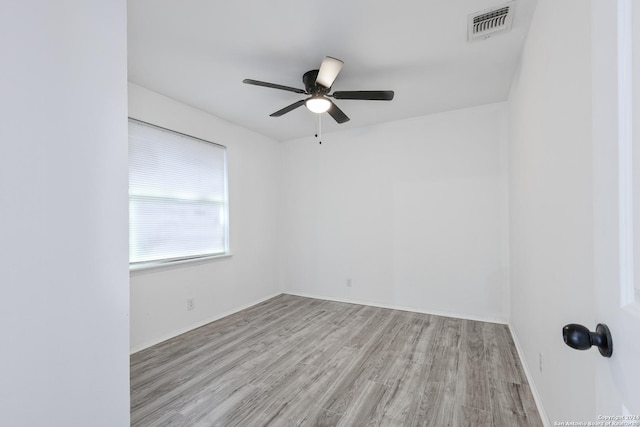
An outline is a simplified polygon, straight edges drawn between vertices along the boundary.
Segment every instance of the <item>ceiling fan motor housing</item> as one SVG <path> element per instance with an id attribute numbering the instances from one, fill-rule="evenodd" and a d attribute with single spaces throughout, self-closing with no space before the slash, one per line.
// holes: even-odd
<path id="1" fill-rule="evenodd" d="M 310 70 L 304 74 L 302 79 L 305 86 L 306 92 L 312 95 L 324 95 L 328 93 L 331 89 L 316 83 L 317 77 L 319 70 Z"/>

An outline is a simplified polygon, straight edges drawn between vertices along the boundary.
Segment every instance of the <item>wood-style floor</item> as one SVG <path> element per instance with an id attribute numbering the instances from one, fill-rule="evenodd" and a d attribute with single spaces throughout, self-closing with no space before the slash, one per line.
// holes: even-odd
<path id="1" fill-rule="evenodd" d="M 542 426 L 507 326 L 503 325 L 291 296 L 282 295 L 137 353 L 131 356 L 131 421 L 134 426 L 376 426 Z"/>

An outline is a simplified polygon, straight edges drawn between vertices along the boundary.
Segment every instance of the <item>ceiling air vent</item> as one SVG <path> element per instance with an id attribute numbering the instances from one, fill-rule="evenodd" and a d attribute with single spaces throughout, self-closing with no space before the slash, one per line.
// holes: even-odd
<path id="1" fill-rule="evenodd" d="M 505 4 L 468 15 L 468 41 L 483 40 L 501 32 L 509 31 L 511 28 L 513 16 L 514 2 L 510 2 Z"/>

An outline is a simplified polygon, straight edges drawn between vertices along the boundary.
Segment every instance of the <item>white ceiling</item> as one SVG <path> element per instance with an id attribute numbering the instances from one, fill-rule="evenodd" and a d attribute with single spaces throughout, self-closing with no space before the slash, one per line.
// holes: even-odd
<path id="1" fill-rule="evenodd" d="M 322 117 L 323 133 L 327 132 L 506 100 L 535 5 L 535 0 L 516 0 L 512 31 L 481 41 L 467 43 L 467 15 L 501 4 L 506 0 L 257 0 L 128 0 L 128 68 L 130 81 L 277 140 L 283 140 L 312 135 L 315 131 L 315 115 L 303 107 L 275 119 L 268 115 L 306 96 L 290 92 L 243 84 L 242 79 L 247 78 L 303 88 L 302 76 L 306 71 L 318 68 L 323 57 L 327 55 L 344 60 L 344 66 L 333 86 L 333 90 L 395 90 L 395 98 L 392 102 L 374 101 L 336 100 L 337 104 L 352 120 L 339 126 L 325 113 Z"/>

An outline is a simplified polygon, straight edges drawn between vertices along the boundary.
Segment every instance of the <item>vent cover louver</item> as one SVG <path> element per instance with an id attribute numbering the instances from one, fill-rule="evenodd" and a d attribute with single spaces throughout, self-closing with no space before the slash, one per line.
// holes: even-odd
<path id="1" fill-rule="evenodd" d="M 514 2 L 510 2 L 505 4 L 478 12 L 472 14 L 468 16 L 468 41 L 483 40 L 495 34 L 507 31 L 511 29 L 513 16 Z"/>

